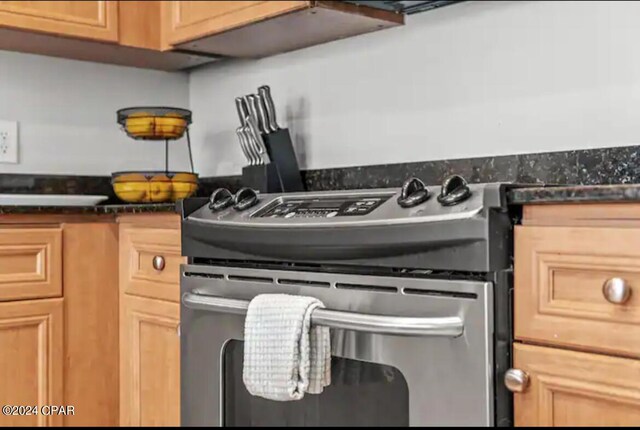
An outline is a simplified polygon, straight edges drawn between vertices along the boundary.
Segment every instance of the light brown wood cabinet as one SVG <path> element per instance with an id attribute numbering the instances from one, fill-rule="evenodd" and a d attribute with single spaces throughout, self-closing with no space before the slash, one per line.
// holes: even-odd
<path id="1" fill-rule="evenodd" d="M 180 233 L 177 215 L 161 216 L 127 216 L 120 219 L 120 426 L 180 426 L 180 340 L 178 331 L 180 319 L 179 290 L 180 264 L 185 260 L 180 254 Z"/>
<path id="2" fill-rule="evenodd" d="M 259 58 L 404 24 L 404 15 L 365 6 L 336 1 L 197 1 L 183 0 L 162 2 L 163 49 L 183 49 L 196 52 L 234 57 Z"/>
<path id="3" fill-rule="evenodd" d="M 3 405 L 40 405 L 73 406 L 73 414 L 45 416 L 41 414 L 23 417 L 0 415 L 0 425 L 113 426 L 119 423 L 118 326 L 118 227 L 113 217 L 37 215 L 1 215 L 0 220 L 0 301 L 0 345 L 0 387 L 0 399 Z"/>
<path id="4" fill-rule="evenodd" d="M 179 426 L 180 385 L 179 296 L 179 266 L 184 261 L 180 254 L 179 216 L 172 214 L 137 214 L 122 217 L 83 215 L 0 215 L 0 379 L 0 400 L 2 404 L 21 406 L 66 405 L 75 407 L 73 415 L 0 416 L 0 425 L 83 426 L 149 425 L 158 426 Z M 152 261 L 161 256 L 163 263 L 161 267 Z"/>
<path id="5" fill-rule="evenodd" d="M 165 301 L 126 295 L 121 300 L 122 313 L 121 326 L 121 426 L 180 426 L 180 343 L 178 334 L 179 318 L 179 304 Z"/>
<path id="6" fill-rule="evenodd" d="M 370 7 L 330 1 L 140 1 L 88 1 L 0 1 L 0 49 L 92 61 L 166 70 L 179 70 L 218 60 L 220 56 L 243 57 L 261 57 L 403 24 L 404 16 Z"/>
<path id="7" fill-rule="evenodd" d="M 164 29 L 166 36 L 166 42 L 170 45 L 177 45 L 202 38 L 210 35 L 250 24 L 254 22 L 266 19 L 297 10 L 310 7 L 311 1 L 198 1 L 186 0 L 184 1 L 171 1 L 163 2 Z"/>
<path id="8" fill-rule="evenodd" d="M 587 205 L 545 205 L 525 207 L 522 225 L 515 228 L 515 253 L 514 320 L 515 329 L 514 368 L 525 373 L 524 382 L 517 386 L 521 391 L 514 394 L 515 424 L 519 426 L 588 426 L 640 425 L 640 204 L 591 204 Z"/>
<path id="9" fill-rule="evenodd" d="M 515 395 L 515 426 L 638 426 L 640 422 L 640 361 L 631 359 L 545 347 L 517 344 L 514 348 L 514 366 L 529 374 L 529 386 L 524 393 Z"/>
<path id="10" fill-rule="evenodd" d="M 118 2 L 113 0 L 105 1 L 0 1 L 0 26 L 39 32 L 50 33 L 61 36 L 65 36 L 112 42 L 118 42 Z"/>
<path id="11" fill-rule="evenodd" d="M 63 415 L 44 415 L 39 408 L 46 405 L 63 405 L 63 299 L 45 299 L 0 303 L 0 382 L 0 404 L 5 405 L 36 407 L 35 412 L 31 408 L 31 414 L 24 416 L 14 409 L 15 415 L 0 415 L 0 426 L 28 426 L 63 425 Z"/>

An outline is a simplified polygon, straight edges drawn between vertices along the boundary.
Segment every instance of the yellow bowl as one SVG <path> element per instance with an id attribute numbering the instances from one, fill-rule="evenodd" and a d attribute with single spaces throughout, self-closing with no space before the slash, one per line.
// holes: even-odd
<path id="1" fill-rule="evenodd" d="M 167 114 L 168 116 L 161 117 L 155 116 L 140 117 L 140 113 L 137 116 L 131 116 L 126 119 L 125 124 L 125 128 L 128 133 L 136 137 L 150 138 L 173 139 L 181 137 L 184 133 L 187 127 L 187 120 L 177 114 Z"/>
<path id="2" fill-rule="evenodd" d="M 172 202 L 189 197 L 194 194 L 198 187 L 197 174 L 185 172 L 170 172 L 167 174 L 160 172 L 137 173 L 135 172 L 124 172 L 112 174 L 112 183 L 114 191 L 117 197 L 126 202 L 133 203 L 153 203 Z"/>

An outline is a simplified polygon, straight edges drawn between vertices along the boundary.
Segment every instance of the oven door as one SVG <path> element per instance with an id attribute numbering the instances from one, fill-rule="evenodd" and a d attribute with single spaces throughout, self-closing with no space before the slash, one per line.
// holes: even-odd
<path id="1" fill-rule="evenodd" d="M 484 281 L 448 280 L 275 270 L 193 265 L 183 265 L 181 281 L 181 413 L 183 426 L 488 426 L 494 425 L 493 367 L 493 333 L 492 284 Z M 242 383 L 244 316 L 249 300 L 262 293 L 280 293 L 313 296 L 323 301 L 328 311 L 314 313 L 313 322 L 331 327 L 332 347 L 332 382 L 321 395 L 306 395 L 301 401 L 277 402 L 251 396 Z"/>

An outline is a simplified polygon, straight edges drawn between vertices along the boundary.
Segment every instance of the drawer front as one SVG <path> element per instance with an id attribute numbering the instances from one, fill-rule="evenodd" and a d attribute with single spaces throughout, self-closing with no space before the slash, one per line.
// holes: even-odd
<path id="1" fill-rule="evenodd" d="M 55 297 L 62 297 L 62 231 L 60 227 L 54 228 L 0 228 L 0 301 Z"/>
<path id="2" fill-rule="evenodd" d="M 624 228 L 554 227 L 527 227 L 517 226 L 515 236 L 515 335 L 517 339 L 576 347 L 590 350 L 636 356 L 640 356 L 640 229 Z M 607 283 L 629 293 L 626 297 L 619 295 L 617 299 L 604 291 Z"/>
<path id="3" fill-rule="evenodd" d="M 175 229 L 157 228 L 147 228 L 129 225 L 122 225 L 120 231 L 121 285 L 125 293 L 140 296 L 179 302 L 180 265 L 186 260 L 180 255 L 180 231 Z"/>

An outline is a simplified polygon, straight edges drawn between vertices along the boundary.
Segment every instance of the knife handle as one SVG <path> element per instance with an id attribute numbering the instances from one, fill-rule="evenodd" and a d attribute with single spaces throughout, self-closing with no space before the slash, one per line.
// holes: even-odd
<path id="1" fill-rule="evenodd" d="M 243 127 L 241 126 L 236 129 L 236 133 L 238 137 L 240 144 L 241 149 L 246 159 L 249 163 L 249 165 L 253 165 L 253 158 L 248 151 L 245 140 L 245 137 L 243 133 Z"/>
<path id="2" fill-rule="evenodd" d="M 261 134 L 257 124 L 254 117 L 250 115 L 246 117 L 246 124 L 253 141 L 255 143 L 255 147 L 258 153 L 263 164 L 267 164 L 271 162 L 270 158 L 267 151 Z"/>
<path id="3" fill-rule="evenodd" d="M 248 153 L 251 158 L 250 165 L 256 165 L 260 163 L 260 158 L 256 148 L 253 142 L 253 138 L 250 131 L 248 126 L 242 126 L 241 129 L 241 133 L 244 139 L 244 142 Z"/>
<path id="4" fill-rule="evenodd" d="M 236 107 L 240 122 L 241 126 L 245 126 L 245 119 L 249 114 L 248 108 L 246 103 L 245 100 L 241 97 L 236 97 L 235 100 Z"/>
<path id="5" fill-rule="evenodd" d="M 268 126 L 271 131 L 274 132 L 278 131 L 280 128 L 277 123 L 276 112 L 274 103 L 271 94 L 269 85 L 264 85 L 258 88 L 258 92 L 261 97 L 264 101 L 264 103 L 266 110 L 266 115 L 268 119 Z"/>
<path id="6" fill-rule="evenodd" d="M 249 115 L 257 126 L 258 126 L 258 132 L 262 132 L 258 119 L 258 116 L 255 101 L 255 97 L 252 93 L 248 95 L 244 96 L 244 99 L 248 109 Z"/>
<path id="7" fill-rule="evenodd" d="M 263 111 L 261 115 L 261 105 L 259 99 L 257 95 L 252 94 L 247 96 L 249 104 L 249 108 L 256 121 L 258 128 L 261 133 L 265 134 L 269 132 L 269 125 L 267 124 L 266 117 Z"/>
<path id="8" fill-rule="evenodd" d="M 255 96 L 256 103 L 256 107 L 260 124 L 261 124 L 262 132 L 268 135 L 271 131 L 271 129 L 266 111 L 266 107 L 264 99 L 260 94 Z"/>

